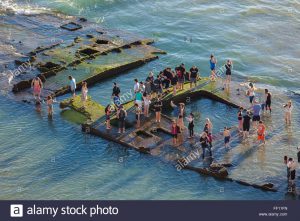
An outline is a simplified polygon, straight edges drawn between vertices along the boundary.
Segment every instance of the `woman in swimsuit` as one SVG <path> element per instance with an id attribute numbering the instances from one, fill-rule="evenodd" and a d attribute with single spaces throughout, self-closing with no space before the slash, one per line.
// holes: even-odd
<path id="1" fill-rule="evenodd" d="M 51 117 L 52 117 L 53 113 L 53 101 L 52 96 L 49 95 L 47 98 L 47 104 L 48 116 Z"/>
<path id="2" fill-rule="evenodd" d="M 36 99 L 39 103 L 41 99 L 40 98 L 41 91 L 43 87 L 43 84 L 40 78 L 38 77 L 36 77 L 36 78 L 32 80 L 31 86 L 33 89 L 33 95 L 35 99 Z"/>
<path id="3" fill-rule="evenodd" d="M 286 124 L 291 124 L 291 120 L 292 112 L 293 108 L 292 101 L 289 101 L 285 106 L 284 104 L 285 114 L 285 118 Z"/>
<path id="4" fill-rule="evenodd" d="M 83 105 L 84 107 L 87 100 L 87 96 L 88 92 L 87 84 L 88 83 L 84 82 L 82 84 L 82 89 L 81 89 L 82 91 L 82 95 L 81 99 L 83 103 Z"/>
<path id="5" fill-rule="evenodd" d="M 247 92 L 248 97 L 249 95 L 249 100 L 251 104 L 252 105 L 253 105 L 253 101 L 255 96 L 254 90 L 255 92 L 254 85 L 251 83 L 249 83 L 249 88 Z"/>

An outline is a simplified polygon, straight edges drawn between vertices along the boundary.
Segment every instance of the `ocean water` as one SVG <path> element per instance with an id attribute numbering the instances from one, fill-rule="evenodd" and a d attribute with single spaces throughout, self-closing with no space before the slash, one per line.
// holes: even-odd
<path id="1" fill-rule="evenodd" d="M 31 105 L 15 102 L 1 94 L 0 99 L 0 180 L 0 199 L 211 199 L 285 199 L 285 167 L 281 163 L 283 154 L 295 154 L 295 148 L 299 143 L 299 119 L 294 117 L 293 133 L 286 132 L 282 145 L 271 154 L 270 148 L 276 148 L 276 143 L 267 147 L 265 153 L 252 154 L 261 162 L 255 169 L 268 172 L 256 176 L 246 170 L 254 161 L 243 161 L 241 165 L 245 172 L 236 176 L 249 176 L 255 179 L 267 176 L 280 181 L 280 191 L 276 193 L 262 191 L 232 183 L 223 182 L 188 171 L 177 172 L 173 165 L 167 164 L 153 157 L 144 155 L 98 138 L 81 133 L 80 125 L 69 121 L 60 111 L 56 104 L 54 120 L 48 120 L 45 108 L 39 113 Z M 193 0 L 154 1 L 138 0 L 55 0 L 7 1 L 0 1 L 0 7 L 10 8 L 19 13 L 39 13 L 44 10 L 84 17 L 110 28 L 125 30 L 155 39 L 155 46 L 168 52 L 158 60 L 149 63 L 140 68 L 97 84 L 89 90 L 90 95 L 100 103 L 105 104 L 109 101 L 111 83 L 117 80 L 123 92 L 130 90 L 136 77 L 143 79 L 150 70 L 157 71 L 167 66 L 174 66 L 183 62 L 189 67 L 194 64 L 198 66 L 202 75 L 208 75 L 209 71 L 208 60 L 211 53 L 215 54 L 221 66 L 229 57 L 234 63 L 233 78 L 238 79 L 250 78 L 268 86 L 272 91 L 291 95 L 295 105 L 299 105 L 299 97 L 289 92 L 299 92 L 300 49 L 299 40 L 300 2 L 293 0 L 289 1 L 259 0 L 246 1 L 238 0 L 219 1 Z M 188 106 L 188 111 L 200 110 L 201 117 L 196 128 L 199 133 L 204 118 L 209 116 L 219 130 L 226 124 L 234 123 L 236 112 L 221 104 L 203 98 Z"/>

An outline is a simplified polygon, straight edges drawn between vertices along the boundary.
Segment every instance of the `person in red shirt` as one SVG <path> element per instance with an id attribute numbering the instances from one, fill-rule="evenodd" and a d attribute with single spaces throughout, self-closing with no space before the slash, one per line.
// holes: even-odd
<path id="1" fill-rule="evenodd" d="M 266 128 L 262 121 L 259 121 L 259 124 L 257 128 L 258 140 L 258 141 L 262 141 L 264 145 L 265 143 L 265 130 Z"/>

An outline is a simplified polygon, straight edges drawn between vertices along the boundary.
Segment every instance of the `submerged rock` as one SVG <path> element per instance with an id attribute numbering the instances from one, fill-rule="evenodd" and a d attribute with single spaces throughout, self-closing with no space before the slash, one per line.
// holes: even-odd
<path id="1" fill-rule="evenodd" d="M 49 62 L 43 63 L 39 63 L 37 66 L 38 69 L 42 72 L 47 72 L 51 70 L 58 69 L 62 68 L 62 66 L 58 64 L 54 63 L 50 61 Z"/>

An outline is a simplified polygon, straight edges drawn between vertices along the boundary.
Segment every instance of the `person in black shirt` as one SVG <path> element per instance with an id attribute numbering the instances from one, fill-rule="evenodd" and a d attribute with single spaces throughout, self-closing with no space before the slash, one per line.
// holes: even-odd
<path id="1" fill-rule="evenodd" d="M 173 70 L 172 75 L 171 84 L 173 88 L 173 96 L 176 96 L 177 88 L 178 78 L 175 72 Z"/>
<path id="2" fill-rule="evenodd" d="M 210 146 L 208 144 L 208 139 L 207 134 L 206 132 L 202 132 L 202 133 L 200 137 L 200 142 L 202 149 L 203 153 L 202 151 L 202 157 L 204 160 L 205 154 L 206 147 L 209 151 L 210 157 L 212 156 L 212 152 Z"/>
<path id="3" fill-rule="evenodd" d="M 160 123 L 161 117 L 162 106 L 162 102 L 158 96 L 157 99 L 154 104 L 154 106 L 156 117 L 156 122 Z"/>
<path id="4" fill-rule="evenodd" d="M 231 80 L 231 76 L 232 62 L 231 60 L 227 60 L 227 63 L 225 65 L 226 70 L 225 75 L 226 73 L 226 79 L 224 83 L 224 89 L 229 89 L 230 84 Z"/>
<path id="5" fill-rule="evenodd" d="M 190 82 L 190 88 L 192 88 L 192 84 L 194 83 L 196 88 L 197 83 L 198 73 L 198 68 L 195 66 L 193 66 L 190 70 L 189 76 Z"/>
<path id="6" fill-rule="evenodd" d="M 183 62 L 179 67 L 179 68 L 183 74 L 184 76 L 186 73 L 185 64 L 184 66 Z"/>
<path id="7" fill-rule="evenodd" d="M 169 67 L 165 69 L 162 74 L 163 78 L 163 79 L 162 83 L 165 88 L 168 89 L 171 82 L 172 74 L 171 67 L 170 69 Z"/>
<path id="8" fill-rule="evenodd" d="M 120 92 L 120 88 L 118 86 L 116 82 L 113 83 L 113 88 L 112 97 L 117 96 L 119 96 Z"/>
<path id="9" fill-rule="evenodd" d="M 155 92 L 156 92 L 158 96 L 163 93 L 163 90 L 162 83 L 160 75 L 159 74 L 155 80 L 154 79 Z"/>
<path id="10" fill-rule="evenodd" d="M 146 79 L 146 82 L 150 82 L 151 87 L 151 91 L 154 92 L 155 92 L 154 79 L 153 71 L 152 73 L 151 71 Z"/>
<path id="11" fill-rule="evenodd" d="M 244 138 L 248 137 L 250 128 L 250 124 L 251 118 L 249 115 L 250 115 L 250 113 L 248 110 L 247 112 L 243 117 L 243 138 L 246 139 Z"/>
<path id="12" fill-rule="evenodd" d="M 266 112 L 268 109 L 270 112 L 271 115 L 271 99 L 272 95 L 271 94 L 268 90 L 269 89 L 265 89 L 265 108 Z"/>

